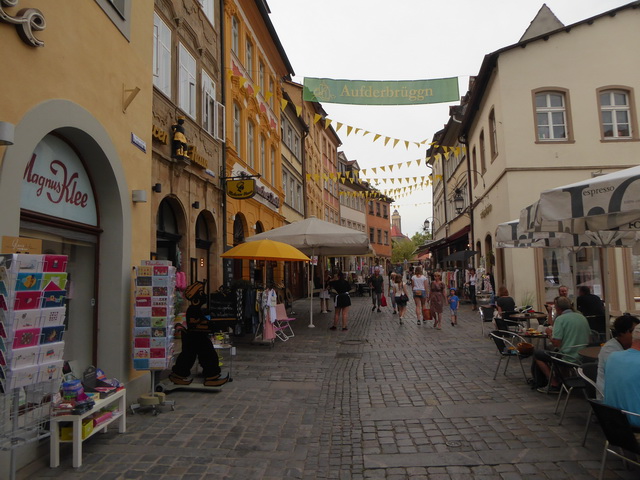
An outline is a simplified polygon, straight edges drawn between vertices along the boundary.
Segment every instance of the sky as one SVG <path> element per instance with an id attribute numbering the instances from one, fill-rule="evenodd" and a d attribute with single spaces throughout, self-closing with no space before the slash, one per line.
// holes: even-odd
<path id="1" fill-rule="evenodd" d="M 295 73 L 293 80 L 303 84 L 304 76 L 356 80 L 413 80 L 458 77 L 460 96 L 468 91 L 469 76 L 477 75 L 485 55 L 518 42 L 544 3 L 548 6 L 563 24 L 568 25 L 628 3 L 630 0 L 452 0 L 320 0 L 267 0 L 273 23 Z M 372 135 L 347 135 L 345 125 L 337 132 L 342 142 L 341 149 L 349 160 L 356 160 L 376 186 L 374 178 L 423 177 L 431 172 L 425 165 L 427 144 L 417 146 L 413 142 L 432 141 L 433 135 L 447 124 L 449 107 L 457 102 L 407 106 L 366 106 L 323 103 L 323 107 L 336 129 L 336 122 L 384 135 L 374 143 Z M 432 216 L 431 187 L 416 190 L 410 196 L 398 196 L 391 210 L 398 209 L 402 219 L 402 232 L 410 237 L 421 230 L 424 220 Z M 394 149 L 390 141 L 385 147 L 383 141 L 385 136 L 412 141 L 407 149 L 402 141 Z M 370 168 L 404 163 L 402 168 L 374 174 Z M 410 185 L 396 180 L 394 184 L 379 182 L 379 190 Z"/>

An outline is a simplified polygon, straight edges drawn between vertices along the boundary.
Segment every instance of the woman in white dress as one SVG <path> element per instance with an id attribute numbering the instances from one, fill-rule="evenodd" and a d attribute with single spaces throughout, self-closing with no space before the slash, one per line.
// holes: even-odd
<path id="1" fill-rule="evenodd" d="M 422 274 L 422 267 L 419 266 L 415 268 L 414 274 L 411 278 L 411 281 L 413 296 L 416 308 L 416 312 L 417 324 L 420 325 L 423 320 L 423 311 L 428 300 L 428 278 Z"/>

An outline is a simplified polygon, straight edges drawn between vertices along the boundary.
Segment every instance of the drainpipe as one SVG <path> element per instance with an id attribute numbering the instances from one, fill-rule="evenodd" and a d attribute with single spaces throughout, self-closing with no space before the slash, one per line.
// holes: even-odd
<path id="1" fill-rule="evenodd" d="M 223 252 L 226 251 L 227 243 L 227 212 L 226 189 L 226 131 L 222 134 L 225 136 L 222 147 L 221 170 L 221 174 L 220 174 L 222 194 L 221 204 L 222 216 L 223 216 L 222 223 Z M 224 30 L 224 18 L 225 0 L 220 0 L 220 56 L 222 68 L 221 85 L 221 103 L 226 106 L 226 72 Z M 226 114 L 226 107 L 225 109 L 225 116 Z"/>

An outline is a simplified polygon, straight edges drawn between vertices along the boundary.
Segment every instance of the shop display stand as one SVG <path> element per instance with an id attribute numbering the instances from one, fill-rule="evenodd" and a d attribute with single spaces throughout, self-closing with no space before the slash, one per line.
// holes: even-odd
<path id="1" fill-rule="evenodd" d="M 16 471 L 16 449 L 24 445 L 41 440 L 50 436 L 47 426 L 52 414 L 51 396 L 59 390 L 62 373 L 62 357 L 64 346 L 62 338 L 64 332 L 66 272 L 67 257 L 60 255 L 4 254 L 0 256 L 0 450 L 10 451 L 9 479 L 14 480 Z"/>
<path id="2" fill-rule="evenodd" d="M 136 402 L 130 406 L 133 414 L 143 410 L 149 410 L 155 415 L 159 414 L 161 406 L 170 406 L 173 411 L 176 402 L 166 400 L 163 392 L 156 392 L 156 373 L 169 368 L 172 361 L 174 348 L 173 341 L 176 268 L 169 261 L 159 260 L 146 260 L 136 267 L 133 345 L 133 366 L 135 370 L 149 370 L 151 378 L 151 390 L 149 394 L 139 397 Z"/>

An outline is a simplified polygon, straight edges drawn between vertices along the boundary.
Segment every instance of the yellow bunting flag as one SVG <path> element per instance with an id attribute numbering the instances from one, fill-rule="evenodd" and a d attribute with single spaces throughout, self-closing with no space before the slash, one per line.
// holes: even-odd
<path id="1" fill-rule="evenodd" d="M 372 133 L 368 131 L 364 131 L 363 136 L 363 137 L 369 134 L 370 133 Z"/>
<path id="2" fill-rule="evenodd" d="M 329 127 L 329 126 L 332 122 L 332 120 L 328 118 L 325 118 L 325 129 Z"/>
<path id="3" fill-rule="evenodd" d="M 296 108 L 296 113 L 298 117 L 300 117 L 302 113 L 302 108 L 303 107 L 299 106 L 294 107 Z"/>
<path id="4" fill-rule="evenodd" d="M 398 144 L 400 140 L 398 139 L 394 139 L 393 148 L 395 148 L 397 144 Z"/>
<path id="5" fill-rule="evenodd" d="M 373 142 L 374 142 L 382 136 L 379 134 L 375 134 Z"/>
<path id="6" fill-rule="evenodd" d="M 267 92 L 265 96 L 265 99 L 268 103 L 269 101 L 273 95 L 273 93 L 271 92 Z"/>
<path id="7" fill-rule="evenodd" d="M 380 169 L 384 172 L 386 172 L 386 168 L 385 166 L 381 166 Z"/>
<path id="8" fill-rule="evenodd" d="M 384 144 L 386 147 L 387 143 L 392 139 L 389 137 L 385 137 Z"/>
<path id="9" fill-rule="evenodd" d="M 288 103 L 289 102 L 285 99 L 281 99 L 280 104 L 281 102 L 281 110 L 284 111 Z"/>
<path id="10" fill-rule="evenodd" d="M 314 117 L 314 124 L 315 124 L 323 117 L 319 114 L 315 114 Z"/>
<path id="11" fill-rule="evenodd" d="M 376 174 L 377 174 L 377 168 L 372 168 L 373 173 Z"/>
<path id="12" fill-rule="evenodd" d="M 343 125 L 344 124 L 340 122 L 336 122 L 336 132 L 338 132 L 341 128 Z"/>
<path id="13" fill-rule="evenodd" d="M 356 134 L 358 134 L 362 129 L 360 128 L 356 128 L 355 133 Z"/>
<path id="14" fill-rule="evenodd" d="M 351 126 L 347 126 L 347 135 L 348 137 L 351 133 L 353 129 L 353 127 Z"/>
<path id="15" fill-rule="evenodd" d="M 421 166 L 420 165 L 421 160 L 419 159 L 415 162 L 417 162 L 417 166 Z"/>
<path id="16" fill-rule="evenodd" d="M 240 87 L 243 87 L 247 81 L 247 79 L 243 77 L 240 77 L 239 82 Z"/>
<path id="17" fill-rule="evenodd" d="M 410 142 L 408 141 L 403 142 L 405 143 L 405 146 L 407 150 L 408 150 Z"/>
<path id="18" fill-rule="evenodd" d="M 362 175 L 365 175 L 366 177 L 366 171 L 368 170 L 364 169 L 362 170 L 361 171 Z"/>

